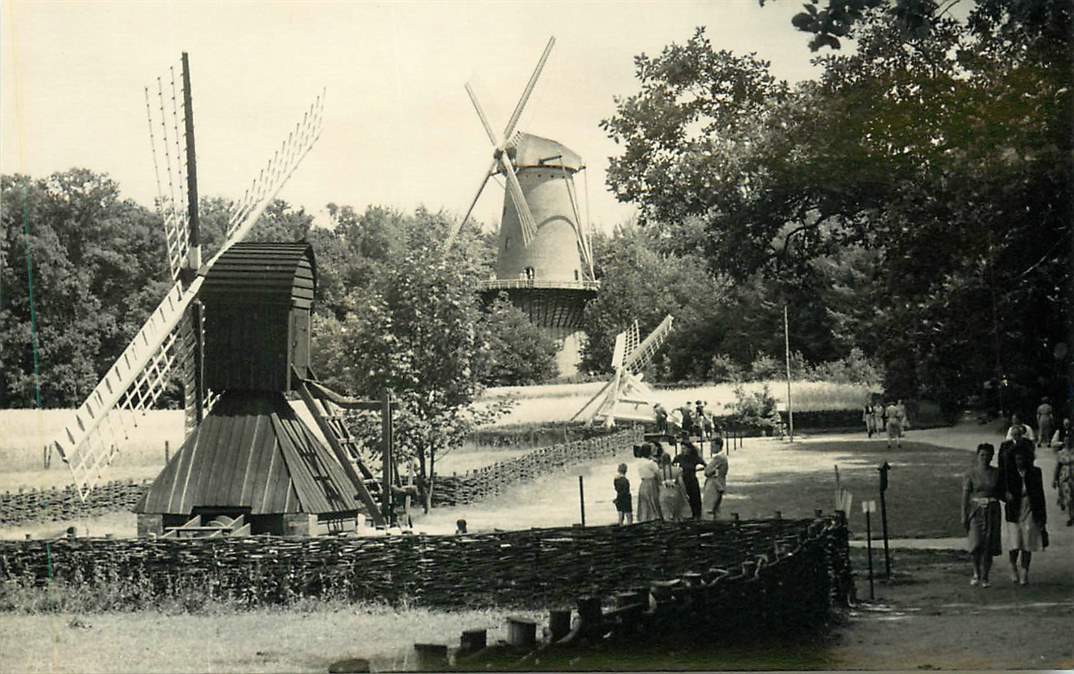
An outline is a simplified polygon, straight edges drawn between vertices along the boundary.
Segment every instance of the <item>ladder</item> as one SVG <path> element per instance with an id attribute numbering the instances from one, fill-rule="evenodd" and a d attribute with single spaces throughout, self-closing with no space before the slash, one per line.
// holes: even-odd
<path id="1" fill-rule="evenodd" d="M 309 381 L 298 378 L 300 382 L 296 389 L 340 463 L 357 490 L 357 496 L 362 502 L 375 525 L 384 525 L 383 516 L 376 501 L 381 495 L 381 487 L 375 476 L 362 459 L 361 448 L 344 422 L 341 409 L 323 393 L 323 387 L 316 384 L 316 378 Z"/>

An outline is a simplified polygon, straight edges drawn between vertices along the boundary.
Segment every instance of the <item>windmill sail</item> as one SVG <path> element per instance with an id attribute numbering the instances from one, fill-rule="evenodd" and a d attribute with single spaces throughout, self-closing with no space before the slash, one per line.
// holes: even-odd
<path id="1" fill-rule="evenodd" d="M 205 275 L 219 256 L 246 235 L 318 139 L 323 118 L 323 91 L 235 206 L 230 217 L 226 241 L 214 258 L 204 265 L 188 284 L 178 280 L 129 344 L 53 443 L 63 460 L 68 464 L 80 495 L 83 499 L 100 479 L 143 412 L 151 407 L 163 392 L 173 368 L 182 368 L 189 413 L 193 376 L 192 354 L 198 342 L 188 310 L 195 300 Z M 157 109 L 160 117 L 154 118 L 151 92 L 146 89 L 146 102 L 158 184 L 158 206 L 165 222 L 169 271 L 177 279 L 186 262 L 189 266 L 189 220 L 182 207 L 188 196 L 183 156 L 188 151 L 177 130 L 186 117 L 181 117 L 173 67 L 167 86 L 164 78 L 157 78 Z M 160 121 L 160 146 L 164 156 L 165 179 L 161 180 L 156 127 Z"/>
<path id="2" fill-rule="evenodd" d="M 637 321 L 629 329 L 617 335 L 613 365 L 615 372 L 610 380 L 578 410 L 571 420 L 582 417 L 586 424 L 601 420 L 608 427 L 614 426 L 617 420 L 653 421 L 652 407 L 654 396 L 650 388 L 643 382 L 641 373 L 670 333 L 674 318 L 669 314 L 644 340 L 640 341 Z"/>

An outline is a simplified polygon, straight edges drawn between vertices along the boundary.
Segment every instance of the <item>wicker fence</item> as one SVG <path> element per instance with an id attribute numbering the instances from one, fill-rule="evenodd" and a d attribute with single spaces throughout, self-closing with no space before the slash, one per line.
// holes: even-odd
<path id="1" fill-rule="evenodd" d="M 731 577 L 761 560 L 762 567 L 793 552 L 826 580 L 811 591 L 843 594 L 840 584 L 850 577 L 845 526 L 830 519 L 810 520 L 763 520 L 737 523 L 705 522 L 675 524 L 650 523 L 624 527 L 556 528 L 457 536 L 398 536 L 374 538 L 337 537 L 287 539 L 271 537 L 223 539 L 69 539 L 0 542 L 0 581 L 41 585 L 52 582 L 105 591 L 125 608 L 152 606 L 161 597 L 195 595 L 243 605 L 286 604 L 303 597 L 407 603 L 435 607 L 489 606 L 537 608 L 574 602 L 579 595 L 605 595 L 658 580 L 699 574 L 703 577 Z"/>
<path id="2" fill-rule="evenodd" d="M 81 500 L 75 487 L 71 485 L 61 488 L 21 490 L 15 493 L 7 492 L 0 494 L 0 527 L 31 521 L 62 521 L 93 516 L 110 512 L 131 511 L 148 487 L 150 482 L 145 481 L 141 483 L 113 481 L 95 487 L 85 500 Z"/>
<path id="3" fill-rule="evenodd" d="M 519 457 L 495 463 L 489 466 L 460 475 L 438 476 L 433 493 L 433 504 L 442 506 L 467 505 L 499 494 L 521 481 L 530 480 L 559 471 L 569 466 L 596 459 L 615 457 L 643 439 L 641 427 L 608 435 L 564 443 L 536 449 Z"/>
<path id="4" fill-rule="evenodd" d="M 560 470 L 567 466 L 595 459 L 615 456 L 640 441 L 640 431 L 631 430 L 536 449 L 522 456 L 459 475 L 437 477 L 433 503 L 440 506 L 469 504 L 500 493 L 519 482 Z M 149 481 L 139 483 L 112 481 L 94 488 L 83 502 L 73 486 L 43 490 L 34 489 L 0 494 L 0 527 L 35 521 L 63 521 L 94 516 L 105 513 L 132 510 L 149 485 Z"/>

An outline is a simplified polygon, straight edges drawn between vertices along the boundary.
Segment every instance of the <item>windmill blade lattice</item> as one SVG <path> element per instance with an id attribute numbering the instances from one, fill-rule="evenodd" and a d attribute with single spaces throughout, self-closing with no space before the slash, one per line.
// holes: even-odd
<path id="1" fill-rule="evenodd" d="M 146 109 L 157 191 L 156 207 L 164 223 L 169 268 L 173 281 L 178 278 L 189 248 L 189 222 L 187 210 L 187 179 L 184 159 L 187 150 L 184 134 L 179 131 L 185 123 L 187 111 L 177 90 L 175 66 L 171 66 L 167 74 L 156 78 L 155 86 L 145 86 Z"/>
<path id="2" fill-rule="evenodd" d="M 119 449 L 119 444 L 137 424 L 137 413 L 150 408 L 164 390 L 171 368 L 186 355 L 178 345 L 176 329 L 201 285 L 200 277 L 185 290 L 180 282 L 175 284 L 93 391 L 76 411 L 73 419 L 53 443 L 61 457 L 68 464 L 80 494 L 83 498 L 94 485 Z"/>
<path id="3" fill-rule="evenodd" d="M 325 91 L 317 97 L 280 147 L 233 207 L 229 218 L 226 242 L 216 257 L 247 234 L 262 213 L 300 164 L 319 138 L 323 122 Z"/>

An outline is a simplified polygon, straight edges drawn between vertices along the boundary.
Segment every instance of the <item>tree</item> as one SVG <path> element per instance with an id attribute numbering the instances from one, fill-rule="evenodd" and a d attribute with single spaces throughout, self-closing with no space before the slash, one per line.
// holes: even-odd
<path id="1" fill-rule="evenodd" d="M 481 381 L 485 386 L 517 386 L 543 383 L 556 377 L 558 373 L 555 359 L 557 346 L 555 342 L 531 323 L 525 312 L 513 305 L 505 293 L 500 293 L 486 310 L 480 328 L 488 344 L 487 361 L 484 366 Z"/>
<path id="2" fill-rule="evenodd" d="M 0 214 L 3 262 L 0 273 L 0 407 L 36 405 L 34 348 L 36 343 L 43 406 L 72 406 L 81 402 L 143 322 L 169 285 L 159 219 L 135 203 L 120 199 L 118 185 L 107 176 L 82 169 L 74 169 L 36 180 L 20 175 L 2 177 L 0 201 L 6 206 Z M 29 297 L 32 270 L 34 310 L 32 321 Z"/>
<path id="3" fill-rule="evenodd" d="M 344 317 L 319 316 L 315 322 L 314 363 L 330 385 L 370 397 L 378 397 L 387 389 L 400 401 L 396 432 L 401 459 L 417 458 L 421 476 L 426 479 L 434 472 L 436 457 L 458 445 L 474 424 L 483 420 L 470 406 L 479 390 L 490 347 L 478 328 L 482 321 L 477 286 L 482 267 L 457 251 L 446 257 L 441 254 L 438 234 L 447 228 L 446 217 L 420 209 L 412 216 L 403 216 L 391 238 L 399 237 L 403 253 L 382 263 L 366 288 L 348 294 L 343 303 Z M 358 432 L 374 455 L 379 452 L 379 421 L 369 414 L 357 415 Z"/>
<path id="4" fill-rule="evenodd" d="M 842 270 L 872 277 L 869 289 L 856 297 L 826 297 L 840 304 L 835 327 L 845 349 L 847 336 L 875 346 L 894 390 L 937 397 L 950 408 L 979 389 L 984 380 L 1006 374 L 1031 383 L 1037 391 L 1059 393 L 1064 383 L 1053 374 L 1070 363 L 1051 356 L 1064 341 L 1069 309 L 1059 297 L 1071 281 L 1064 242 L 1071 236 L 1071 78 L 1069 58 L 1069 4 L 1045 0 L 977 3 L 962 24 L 929 0 L 896 0 L 849 18 L 857 52 L 822 56 L 822 78 L 791 88 L 771 78 L 763 61 L 714 51 L 701 30 L 683 45 L 670 45 L 657 58 L 636 58 L 640 92 L 617 100 L 617 112 L 602 125 L 625 150 L 613 160 L 608 182 L 620 197 L 640 205 L 642 224 L 672 239 L 680 229 L 695 237 L 700 219 L 706 261 L 713 270 L 740 283 L 758 272 L 783 284 L 804 286 L 827 273 L 819 265 L 862 249 L 876 252 L 875 267 Z M 907 10 L 924 12 L 928 31 L 907 30 Z M 856 4 L 830 0 L 829 8 Z"/>

